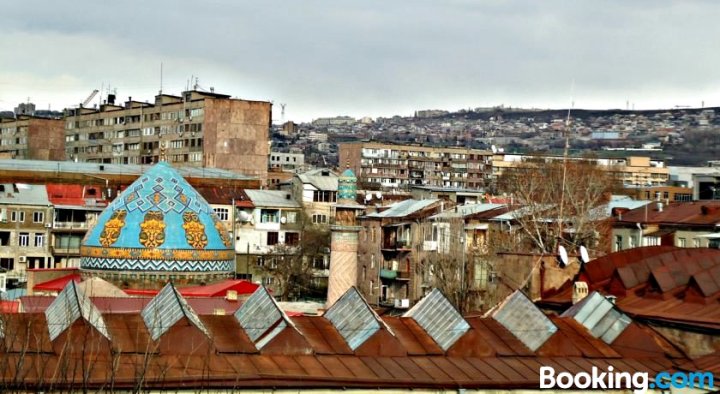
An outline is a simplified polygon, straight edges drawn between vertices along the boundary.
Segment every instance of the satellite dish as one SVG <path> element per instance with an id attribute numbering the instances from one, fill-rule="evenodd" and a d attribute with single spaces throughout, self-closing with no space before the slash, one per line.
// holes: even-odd
<path id="1" fill-rule="evenodd" d="M 240 211 L 238 214 L 238 220 L 242 222 L 246 222 L 251 221 L 252 216 L 248 213 L 245 211 Z"/>
<path id="2" fill-rule="evenodd" d="M 583 263 L 587 263 L 591 260 L 590 259 L 587 248 L 584 246 L 580 246 L 580 253 Z"/>
<path id="3" fill-rule="evenodd" d="M 365 199 L 366 201 L 370 201 L 372 199 L 372 195 L 371 193 L 367 193 L 366 195 L 365 193 Z"/>
<path id="4" fill-rule="evenodd" d="M 287 218 L 285 217 L 281 217 L 280 220 L 281 223 L 284 224 L 287 222 Z"/>
<path id="5" fill-rule="evenodd" d="M 496 145 L 491 145 L 491 150 L 493 153 L 497 153 L 498 151 L 498 147 L 497 149 Z"/>
<path id="6" fill-rule="evenodd" d="M 378 190 L 375 194 L 375 195 L 377 199 L 381 199 L 382 197 L 382 193 L 379 191 Z"/>
<path id="7" fill-rule="evenodd" d="M 558 248 L 559 257 L 560 257 L 561 266 L 563 267 L 567 266 L 568 262 L 568 255 L 566 250 L 564 246 L 560 245 Z"/>

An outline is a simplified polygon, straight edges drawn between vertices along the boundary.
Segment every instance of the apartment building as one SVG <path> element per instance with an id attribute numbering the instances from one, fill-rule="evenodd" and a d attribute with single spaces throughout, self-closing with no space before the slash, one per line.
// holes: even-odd
<path id="1" fill-rule="evenodd" d="M 591 161 L 603 168 L 616 174 L 619 180 L 626 186 L 663 186 L 669 181 L 669 170 L 665 165 L 664 161 L 641 156 L 588 158 L 571 156 L 567 160 L 578 161 Z M 511 154 L 499 153 L 492 156 L 492 178 L 496 179 L 509 169 L 516 169 L 529 163 L 537 164 L 563 161 L 563 155 Z"/>
<path id="2" fill-rule="evenodd" d="M 51 268 L 53 264 L 51 251 L 49 247 L 50 231 L 52 224 L 53 208 L 49 201 L 45 186 L 11 183 L 0 183 L 0 272 L 7 272 L 7 277 L 17 280 L 24 278 L 26 269 L 43 268 Z"/>
<path id="3" fill-rule="evenodd" d="M 343 166 L 346 162 L 358 177 L 359 188 L 401 188 L 406 189 L 413 185 L 475 189 L 483 188 L 488 185 L 492 175 L 492 153 L 488 151 L 455 147 L 426 147 L 417 145 L 400 145 L 376 142 L 353 142 L 339 144 L 339 163 Z"/>
<path id="4" fill-rule="evenodd" d="M 0 118 L 0 157 L 11 159 L 56 160 L 65 160 L 65 145 L 64 122 L 59 119 L 40 118 L 26 115 L 19 115 L 16 119 Z"/>
<path id="5" fill-rule="evenodd" d="M 270 152 L 269 167 L 272 171 L 274 169 L 276 170 L 292 172 L 303 169 L 304 167 L 304 153 Z"/>
<path id="6" fill-rule="evenodd" d="M 156 163 L 162 158 L 176 166 L 209 167 L 229 170 L 265 180 L 267 176 L 269 148 L 268 141 L 271 122 L 271 103 L 236 99 L 227 95 L 196 91 L 184 91 L 181 96 L 163 94 L 156 96 L 153 103 L 135 101 L 130 98 L 122 105 L 116 105 L 114 95 L 109 95 L 107 102 L 98 109 L 81 108 L 69 110 L 65 118 L 65 153 L 68 160 L 86 162 L 120 164 L 147 164 Z"/>
<path id="7" fill-rule="evenodd" d="M 110 202 L 101 186 L 89 185 L 47 184 L 45 187 L 47 192 L 49 203 L 53 205 L 54 210 L 51 223 L 51 252 L 53 256 L 54 264 L 49 268 L 80 268 L 80 245 L 88 230 L 94 226 L 100 214 Z"/>

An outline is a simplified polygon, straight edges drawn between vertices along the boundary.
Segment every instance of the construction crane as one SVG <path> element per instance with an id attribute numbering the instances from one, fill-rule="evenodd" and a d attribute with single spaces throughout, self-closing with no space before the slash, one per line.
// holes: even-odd
<path id="1" fill-rule="evenodd" d="M 87 98 L 81 105 L 81 107 L 84 107 L 88 105 L 92 99 L 96 96 L 99 91 L 98 89 L 95 89 Z"/>

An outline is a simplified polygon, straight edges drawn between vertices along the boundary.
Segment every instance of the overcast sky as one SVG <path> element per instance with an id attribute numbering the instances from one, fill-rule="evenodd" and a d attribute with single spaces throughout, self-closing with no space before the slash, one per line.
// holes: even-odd
<path id="1" fill-rule="evenodd" d="M 411 115 L 415 109 L 456 109 L 504 104 L 515 107 L 566 108 L 573 98 L 577 108 L 625 108 L 628 101 L 638 109 L 693 105 L 720 106 L 720 1 L 536 1 L 425 0 L 401 1 L 250 1 L 226 0 L 202 1 L 79 1 L 65 2 L 24 0 L 3 3 L 0 27 L 0 109 L 9 110 L 28 98 L 41 108 L 61 109 L 81 102 L 95 89 L 110 85 L 124 101 L 129 95 L 138 100 L 152 100 L 160 88 L 160 63 L 164 68 L 163 91 L 174 95 L 184 90 L 191 76 L 198 76 L 200 87 L 242 98 L 274 101 L 274 120 L 281 121 L 280 103 L 286 103 L 285 119 L 300 121 L 335 115 L 368 116 Z"/>

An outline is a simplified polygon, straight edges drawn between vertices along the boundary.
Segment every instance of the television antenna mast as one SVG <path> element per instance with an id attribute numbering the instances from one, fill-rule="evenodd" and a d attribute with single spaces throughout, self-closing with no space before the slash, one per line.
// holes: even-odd
<path id="1" fill-rule="evenodd" d="M 281 120 L 284 124 L 285 119 L 285 115 L 286 103 L 280 103 L 281 109 Z"/>
<path id="2" fill-rule="evenodd" d="M 571 84 L 571 103 L 567 113 L 564 131 L 565 137 L 565 143 L 563 157 L 563 170 L 561 188 L 561 196 L 559 210 L 557 239 L 559 243 L 562 238 L 562 232 L 564 217 L 564 206 L 567 172 L 567 163 L 569 147 L 569 134 L 571 110 L 574 108 L 574 78 Z"/>

